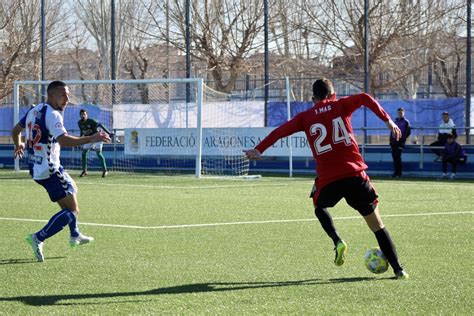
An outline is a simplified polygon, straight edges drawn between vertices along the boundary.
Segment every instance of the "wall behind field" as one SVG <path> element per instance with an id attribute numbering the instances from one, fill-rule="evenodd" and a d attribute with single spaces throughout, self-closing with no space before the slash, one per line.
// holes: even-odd
<path id="1" fill-rule="evenodd" d="M 438 99 L 434 100 L 430 99 L 410 100 L 383 100 L 379 101 L 382 106 L 389 114 L 393 119 L 397 117 L 397 109 L 401 107 L 405 108 L 405 115 L 413 127 L 434 128 L 428 131 L 428 133 L 437 133 L 437 128 L 441 122 L 442 116 L 442 112 L 447 111 L 454 122 L 459 128 L 465 127 L 465 102 L 463 98 L 450 98 L 448 99 Z M 286 102 L 269 102 L 267 122 L 267 126 L 278 126 L 287 120 L 287 106 Z M 367 109 L 367 126 L 371 128 L 379 128 L 385 132 L 385 124 L 376 117 L 371 111 Z M 312 102 L 291 102 L 291 117 L 314 106 Z M 360 108 L 352 114 L 352 123 L 354 128 L 360 128 L 364 126 L 364 108 Z M 368 134 L 379 134 L 381 131 L 373 130 Z M 471 125 L 474 123 L 472 118 Z M 415 134 L 420 131 L 414 131 Z M 459 131 L 461 134 L 465 131 Z"/>

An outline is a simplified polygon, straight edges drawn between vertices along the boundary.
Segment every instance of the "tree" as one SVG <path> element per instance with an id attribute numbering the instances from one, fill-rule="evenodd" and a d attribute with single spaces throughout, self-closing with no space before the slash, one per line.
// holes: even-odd
<path id="1" fill-rule="evenodd" d="M 454 13 L 461 5 L 460 1 L 428 0 L 402 0 L 398 1 L 374 0 L 370 2 L 368 15 L 369 23 L 369 54 L 370 92 L 374 93 L 401 87 L 406 96 L 414 97 L 421 77 L 420 73 L 426 70 L 430 61 L 429 54 L 440 46 L 435 40 L 435 35 L 445 27 L 443 21 Z M 313 24 L 310 31 L 314 36 L 318 36 L 330 43 L 335 50 L 337 56 L 346 60 L 346 66 L 339 71 L 351 74 L 350 82 L 362 89 L 364 45 L 364 0 L 350 1 L 313 0 L 304 2 L 304 10 Z M 318 8 L 325 8 L 323 15 Z"/>
<path id="2" fill-rule="evenodd" d="M 255 52 L 262 47 L 262 39 L 259 34 L 263 26 L 263 0 L 205 0 L 203 1 L 191 1 L 191 20 L 193 24 L 191 35 L 192 48 L 191 57 L 199 62 L 203 62 L 206 67 L 200 75 L 205 75 L 209 73 L 216 90 L 227 93 L 232 91 L 239 76 L 246 71 L 247 66 L 245 60 L 250 54 Z M 182 1 L 176 0 L 169 0 L 169 8 L 167 2 L 163 3 L 152 1 L 147 2 L 148 11 L 154 23 L 155 31 L 146 33 L 168 43 L 181 51 L 185 53 L 185 8 Z M 168 29 L 164 27 L 166 16 L 155 14 L 159 12 L 169 12 L 168 16 L 170 25 Z"/>
<path id="3" fill-rule="evenodd" d="M 75 0 L 75 12 L 95 41 L 100 58 L 99 64 L 101 65 L 99 78 L 104 79 L 111 79 L 112 75 L 111 70 L 111 5 L 110 0 L 103 0 L 99 1 L 93 0 Z M 116 49 L 116 64 L 120 65 L 125 47 L 126 27 L 125 19 L 128 2 L 124 0 L 119 0 L 115 2 L 116 4 L 116 15 L 115 41 Z"/>
<path id="4" fill-rule="evenodd" d="M 16 0 L 0 2 L 0 29 L 3 34 L 3 38 L 0 42 L 0 99 L 6 98 L 12 91 L 14 81 L 28 79 L 39 80 L 40 62 L 39 64 L 40 52 L 40 10 L 39 1 Z M 60 41 L 61 34 L 58 24 L 62 18 L 61 9 L 62 5 L 60 0 L 51 0 L 46 3 L 46 45 L 52 48 Z"/>
<path id="5" fill-rule="evenodd" d="M 458 9 L 452 17 L 443 19 L 443 30 L 436 34 L 436 41 L 438 44 L 436 48 L 432 50 L 430 55 L 436 80 L 440 86 L 445 97 L 459 97 L 463 95 L 466 81 L 460 82 L 465 79 L 463 73 L 465 65 L 466 53 L 466 37 L 459 36 L 465 28 L 466 22 L 462 17 L 465 13 L 465 8 L 459 5 Z"/>

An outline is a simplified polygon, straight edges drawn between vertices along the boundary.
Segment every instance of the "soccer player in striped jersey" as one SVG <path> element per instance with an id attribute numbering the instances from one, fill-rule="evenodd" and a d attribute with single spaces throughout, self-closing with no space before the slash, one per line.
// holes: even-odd
<path id="1" fill-rule="evenodd" d="M 313 96 L 314 106 L 308 110 L 300 113 L 290 120 L 274 130 L 253 149 L 244 151 L 249 159 L 260 159 L 263 152 L 278 140 L 291 135 L 297 132 L 304 131 L 309 142 L 316 165 L 316 179 L 311 195 L 315 209 L 315 214 L 328 236 L 333 240 L 335 247 L 335 264 L 339 266 L 344 263 L 348 245 L 340 238 L 332 219 L 327 209 L 336 205 L 342 198 L 363 216 L 368 226 L 374 233 L 380 247 L 394 270 L 397 279 L 407 279 L 408 275 L 400 265 L 394 244 L 381 218 L 378 207 L 377 195 L 365 171 L 367 167 L 360 153 L 351 125 L 351 116 L 354 111 L 364 105 L 374 112 L 384 123 L 397 140 L 401 137 L 401 131 L 375 99 L 364 93 L 337 99 L 331 82 L 327 79 L 319 79 L 313 83 Z"/>
<path id="2" fill-rule="evenodd" d="M 48 193 L 51 201 L 59 203 L 61 210 L 52 216 L 48 223 L 40 231 L 27 235 L 27 240 L 30 244 L 36 258 L 40 262 L 44 261 L 43 248 L 44 241 L 59 232 L 68 224 L 70 231 L 70 245 L 73 247 L 91 242 L 94 238 L 83 235 L 78 228 L 77 216 L 80 212 L 76 195 L 77 191 L 75 183 L 60 163 L 60 148 L 77 146 L 89 143 L 102 141 L 109 142 L 110 138 L 106 133 L 101 132 L 88 136 L 80 137 L 69 135 L 63 124 L 63 112 L 69 102 L 69 89 L 63 81 L 53 81 L 47 87 L 47 102 L 39 104 L 29 110 L 26 114 L 15 126 L 12 131 L 13 142 L 15 146 L 14 157 L 22 158 L 26 148 L 30 174 L 36 183 L 44 187 Z M 25 129 L 25 145 L 21 139 L 21 132 Z"/>

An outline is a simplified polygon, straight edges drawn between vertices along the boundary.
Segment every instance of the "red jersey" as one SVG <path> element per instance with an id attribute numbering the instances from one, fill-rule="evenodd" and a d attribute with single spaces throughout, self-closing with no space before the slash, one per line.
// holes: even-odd
<path id="1" fill-rule="evenodd" d="M 363 105 L 369 108 L 381 119 L 386 122 L 391 118 L 373 97 L 364 93 L 338 99 L 334 95 L 328 99 L 318 102 L 310 109 L 297 115 L 292 119 L 274 130 L 255 147 L 261 154 L 279 139 L 304 130 L 316 163 L 316 172 L 318 176 L 318 186 L 321 188 L 329 183 L 342 178 L 360 175 L 367 167 L 360 153 L 350 122 L 352 113 Z"/>

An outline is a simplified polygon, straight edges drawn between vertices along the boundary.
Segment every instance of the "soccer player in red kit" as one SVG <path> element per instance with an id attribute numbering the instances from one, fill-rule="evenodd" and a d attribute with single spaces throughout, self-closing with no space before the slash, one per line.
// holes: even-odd
<path id="1" fill-rule="evenodd" d="M 365 171 L 367 167 L 360 153 L 352 128 L 350 120 L 352 113 L 363 105 L 367 107 L 386 123 L 387 128 L 399 139 L 401 131 L 376 100 L 369 95 L 364 93 L 342 98 L 336 99 L 332 83 L 327 79 L 319 79 L 313 83 L 313 96 L 314 106 L 308 110 L 300 113 L 290 120 L 274 130 L 253 149 L 244 151 L 249 159 L 259 159 L 264 151 L 280 139 L 301 131 L 305 132 L 316 163 L 316 180 L 311 194 L 315 208 L 315 214 L 327 234 L 334 241 L 336 256 L 334 261 L 337 266 L 344 264 L 347 245 L 340 237 L 335 227 L 327 208 L 334 207 L 342 198 L 363 216 L 369 227 L 374 233 L 380 247 L 393 269 L 397 279 L 407 279 L 408 275 L 399 264 L 397 253 L 388 231 L 385 227 L 379 213 L 377 195 Z"/>

